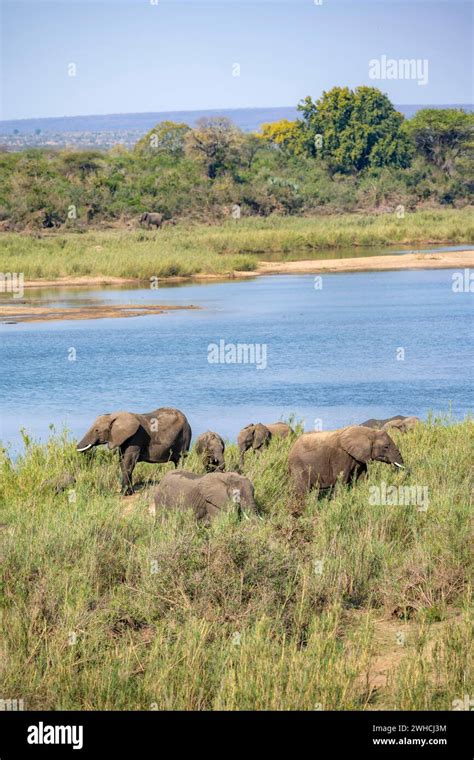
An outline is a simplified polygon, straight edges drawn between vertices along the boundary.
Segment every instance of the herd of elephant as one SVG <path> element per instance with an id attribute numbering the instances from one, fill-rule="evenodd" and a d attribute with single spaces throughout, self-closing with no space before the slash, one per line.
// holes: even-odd
<path id="1" fill-rule="evenodd" d="M 237 441 L 240 455 L 239 470 L 243 469 L 245 453 L 252 448 L 258 455 L 274 438 L 294 437 L 288 460 L 289 472 L 295 497 L 303 497 L 316 486 L 321 494 L 330 493 L 339 479 L 344 485 L 353 482 L 366 472 L 368 461 L 375 460 L 403 468 L 404 462 L 401 453 L 387 431 L 393 428 L 406 432 L 420 422 L 419 418 L 397 415 L 386 420 L 369 419 L 360 425 L 353 425 L 332 431 L 303 433 L 298 437 L 288 424 L 281 422 L 270 424 L 249 424 L 240 431 Z M 95 446 L 107 444 L 110 449 L 118 449 L 122 479 L 122 492 L 126 495 L 133 493 L 132 474 L 137 462 L 159 463 L 174 462 L 176 468 L 189 451 L 192 434 L 188 420 L 180 410 L 172 408 L 160 408 L 150 413 L 139 414 L 121 411 L 99 416 L 76 447 L 78 452 L 84 452 Z M 172 509 L 182 507 L 193 509 L 197 518 L 209 520 L 233 502 L 241 514 L 256 513 L 253 483 L 240 472 L 225 472 L 225 442 L 217 432 L 207 431 L 197 438 L 195 448 L 206 474 L 200 475 L 180 469 L 166 474 L 159 483 L 154 496 L 156 509 Z"/>

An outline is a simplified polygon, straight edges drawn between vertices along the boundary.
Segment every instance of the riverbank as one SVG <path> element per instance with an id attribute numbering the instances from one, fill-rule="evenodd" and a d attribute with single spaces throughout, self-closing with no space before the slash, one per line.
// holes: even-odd
<path id="1" fill-rule="evenodd" d="M 246 276 L 257 273 L 263 262 L 285 263 L 292 260 L 351 259 L 357 251 L 365 251 L 367 259 L 378 249 L 394 246 L 397 251 L 405 246 L 425 248 L 435 245 L 454 245 L 471 244 L 474 240 L 474 208 L 467 207 L 463 209 L 435 210 L 407 213 L 401 219 L 392 213 L 374 215 L 358 214 L 309 217 L 279 217 L 234 219 L 215 226 L 199 224 L 178 225 L 155 232 L 136 229 L 123 230 L 89 231 L 85 233 L 43 233 L 39 236 L 16 233 L 1 233 L 0 271 L 23 273 L 25 281 L 35 288 L 39 285 L 114 285 L 146 280 L 199 277 L 219 277 Z"/>
<path id="2" fill-rule="evenodd" d="M 316 274 L 326 272 L 336 273 L 341 272 L 384 271 L 412 269 L 440 269 L 453 268 L 460 269 L 474 267 L 474 251 L 466 250 L 462 251 L 444 251 L 427 253 L 413 252 L 403 254 L 318 260 L 306 259 L 295 261 L 272 262 L 263 260 L 256 262 L 256 267 L 253 271 L 235 270 L 226 274 L 198 273 L 187 276 L 176 275 L 161 278 L 167 282 L 204 281 L 216 281 L 228 279 L 241 279 L 274 274 Z M 151 282 L 140 278 L 96 276 L 92 277 L 84 276 L 79 277 L 69 276 L 53 279 L 33 279 L 24 281 L 24 289 L 68 288 L 123 287 L 128 285 L 149 286 Z M 7 305 L 0 305 L 0 317 L 6 316 L 6 309 L 14 310 L 10 299 Z M 166 305 L 158 308 L 167 309 Z"/>
<path id="3" fill-rule="evenodd" d="M 1 499 L 0 551 L 4 581 L 4 693 L 24 699 L 25 709 L 180 710 L 315 710 L 432 710 L 451 710 L 455 699 L 462 699 L 468 677 L 470 647 L 469 604 L 470 443 L 473 425 L 468 420 L 455 426 L 431 421 L 404 435 L 393 433 L 411 472 L 402 475 L 381 463 L 370 463 L 367 478 L 319 502 L 311 495 L 295 518 L 287 468 L 291 439 L 273 440 L 259 458 L 249 451 L 245 461 L 245 474 L 254 484 L 260 519 L 237 520 L 234 514 L 224 514 L 205 530 L 187 513 L 149 514 L 154 487 L 171 465 L 138 464 L 135 474 L 138 490 L 133 498 L 120 497 L 117 455 L 103 447 L 87 457 L 76 453 L 73 442 L 58 436 L 42 447 L 28 441 L 24 455 L 14 464 L 5 453 L 0 461 Z M 417 493 L 421 483 L 430 499 L 427 510 L 410 499 L 379 504 L 372 494 L 387 486 L 396 494 Z M 237 465 L 238 448 L 232 443 L 225 449 L 228 470 Z M 203 473 L 194 447 L 186 462 L 186 470 Z M 67 474 L 72 485 L 57 488 Z"/>
<path id="4" fill-rule="evenodd" d="M 474 266 L 474 251 L 465 251 L 430 253 L 409 253 L 398 255 L 390 255 L 367 257 L 356 257 L 349 259 L 332 259 L 319 261 L 305 260 L 286 262 L 259 262 L 259 268 L 255 274 L 261 275 L 278 274 L 316 274 L 326 272 L 336 273 L 340 272 L 389 271 L 419 269 L 431 269 L 468 268 Z"/>

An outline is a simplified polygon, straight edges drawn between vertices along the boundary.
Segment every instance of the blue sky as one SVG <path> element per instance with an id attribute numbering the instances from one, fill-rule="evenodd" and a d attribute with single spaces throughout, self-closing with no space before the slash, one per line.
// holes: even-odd
<path id="1" fill-rule="evenodd" d="M 389 94 L 393 102 L 403 104 L 473 103 L 472 41 L 472 6 L 467 2 L 440 0 L 401 2 L 397 0 L 323 0 L 320 6 L 312 0 L 207 0 L 157 0 L 113 0 L 93 1 L 1 0 L 2 28 L 1 64 L 2 82 L 1 119 L 90 114 L 293 105 L 309 94 L 315 97 L 335 85 L 373 84 Z M 372 81 L 369 77 L 369 61 L 384 55 L 394 59 L 407 58 L 428 59 L 429 81 L 424 87 L 411 80 Z M 76 65 L 76 77 L 67 76 L 70 62 Z M 232 76 L 235 63 L 240 64 L 240 76 Z"/>

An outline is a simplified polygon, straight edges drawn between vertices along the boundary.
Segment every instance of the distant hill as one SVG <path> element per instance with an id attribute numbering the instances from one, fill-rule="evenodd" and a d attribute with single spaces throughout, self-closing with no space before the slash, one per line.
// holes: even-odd
<path id="1" fill-rule="evenodd" d="M 295 107 L 274 107 L 272 108 L 254 108 L 220 109 L 197 111 L 181 111 L 79 116 L 43 118 L 0 121 L 0 135 L 18 134 L 22 135 L 33 134 L 38 130 L 43 134 L 80 133 L 133 133 L 137 139 L 160 121 L 167 120 L 186 123 L 192 127 L 200 117 L 207 116 L 223 115 L 228 117 L 244 131 L 259 130 L 260 124 L 286 118 L 291 120 L 297 118 L 298 112 Z M 474 110 L 474 105 L 455 105 L 426 106 L 416 105 L 401 105 L 395 106 L 408 118 L 422 108 L 462 108 L 470 111 Z"/>

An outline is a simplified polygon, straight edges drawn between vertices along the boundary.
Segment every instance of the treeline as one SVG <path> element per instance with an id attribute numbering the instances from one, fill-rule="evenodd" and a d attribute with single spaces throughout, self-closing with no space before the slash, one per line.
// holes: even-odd
<path id="1" fill-rule="evenodd" d="M 301 117 L 294 121 L 281 121 L 263 125 L 259 133 L 244 133 L 225 117 L 201 119 L 193 130 L 185 124 L 161 122 L 129 151 L 119 144 L 107 152 L 40 149 L 0 154 L 0 219 L 3 229 L 29 229 L 55 227 L 76 230 L 102 224 L 135 222 L 142 211 L 160 211 L 169 222 L 181 219 L 216 222 L 225 218 L 253 215 L 331 213 L 367 210 L 413 209 L 425 205 L 446 205 L 460 207 L 472 202 L 474 187 L 474 114 L 454 109 L 424 109 L 408 120 L 394 108 L 388 97 L 374 87 L 360 87 L 353 90 L 336 87 L 314 102 L 309 96 L 298 107 Z"/>

